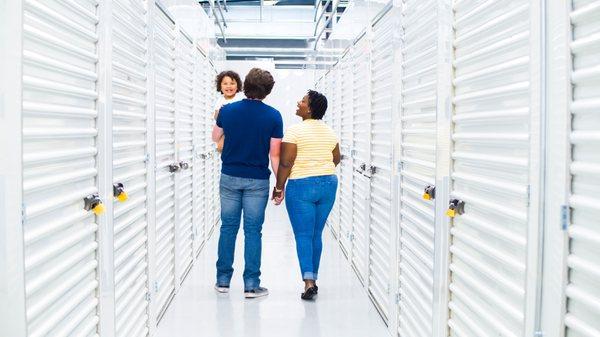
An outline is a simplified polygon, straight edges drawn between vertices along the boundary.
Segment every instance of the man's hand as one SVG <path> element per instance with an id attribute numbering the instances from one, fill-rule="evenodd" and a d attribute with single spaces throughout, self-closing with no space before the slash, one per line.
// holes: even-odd
<path id="1" fill-rule="evenodd" d="M 274 187 L 271 200 L 272 199 L 274 204 L 276 205 L 280 205 L 284 199 L 284 189 L 278 190 L 277 187 Z"/>

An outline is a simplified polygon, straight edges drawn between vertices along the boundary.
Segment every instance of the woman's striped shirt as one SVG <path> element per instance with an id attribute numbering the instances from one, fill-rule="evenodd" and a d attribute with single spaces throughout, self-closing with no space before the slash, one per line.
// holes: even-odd
<path id="1" fill-rule="evenodd" d="M 297 179 L 315 176 L 331 175 L 335 173 L 335 166 L 333 162 L 333 154 L 332 152 L 338 143 L 338 140 L 333 130 L 321 120 L 308 119 L 298 124 L 292 126 L 288 128 L 282 141 L 286 143 L 296 144 L 297 148 L 297 155 L 290 175 L 290 179 Z"/>

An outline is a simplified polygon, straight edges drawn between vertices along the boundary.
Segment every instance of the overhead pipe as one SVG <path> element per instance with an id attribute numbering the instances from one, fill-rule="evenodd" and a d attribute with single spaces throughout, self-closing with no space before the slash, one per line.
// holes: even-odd
<path id="1" fill-rule="evenodd" d="M 342 0 L 336 0 L 332 8 L 332 11 L 330 16 L 325 23 L 319 34 L 317 36 L 315 42 L 314 50 L 317 50 L 320 40 L 321 37 L 325 31 L 327 27 L 332 21 L 333 19 L 336 15 L 335 14 L 339 5 L 341 1 Z"/>
<path id="2" fill-rule="evenodd" d="M 315 0 L 315 4 L 314 5 L 315 9 L 314 13 L 314 17 L 313 21 L 316 22 L 317 18 L 318 10 L 321 4 L 322 4 L 321 0 Z"/>
<path id="3" fill-rule="evenodd" d="M 227 40 L 224 32 L 223 25 L 222 27 L 220 20 L 219 22 L 217 15 L 216 17 L 215 9 L 216 8 L 212 7 L 212 12 L 215 17 L 215 19 L 218 25 L 221 32 L 221 33 L 224 43 L 227 43 Z"/>
<path id="4" fill-rule="evenodd" d="M 313 35 L 316 37 L 319 24 L 321 21 L 327 9 L 327 8 L 331 2 L 331 0 L 327 0 L 326 4 L 324 6 L 318 19 L 315 24 L 315 29 Z M 327 27 L 327 24 L 326 25 Z"/>
<path id="5" fill-rule="evenodd" d="M 221 18 L 223 22 L 224 27 L 228 28 L 227 27 L 227 24 L 223 14 L 222 8 L 220 2 L 220 0 L 216 0 L 218 10 L 220 14 Z"/>

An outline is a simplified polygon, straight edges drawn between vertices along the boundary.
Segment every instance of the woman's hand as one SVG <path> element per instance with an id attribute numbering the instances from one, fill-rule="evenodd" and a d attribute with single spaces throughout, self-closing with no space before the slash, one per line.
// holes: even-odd
<path id="1" fill-rule="evenodd" d="M 276 205 L 280 205 L 284 199 L 284 189 L 278 190 L 275 186 L 273 190 L 272 197 L 273 203 Z"/>

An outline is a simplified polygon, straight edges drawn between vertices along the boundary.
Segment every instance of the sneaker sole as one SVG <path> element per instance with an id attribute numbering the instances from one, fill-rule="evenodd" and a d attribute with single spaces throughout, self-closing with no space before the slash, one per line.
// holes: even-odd
<path id="1" fill-rule="evenodd" d="M 268 292 L 264 292 L 266 293 L 257 294 L 253 293 L 246 293 L 244 294 L 245 298 L 250 298 L 248 299 L 255 298 L 264 297 L 269 295 Z"/>
<path id="2" fill-rule="evenodd" d="M 216 287 L 215 285 L 214 289 L 219 293 L 227 293 L 229 292 L 229 288 Z"/>

